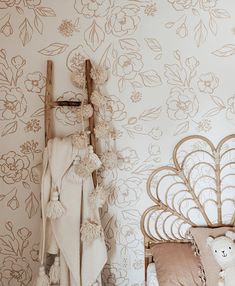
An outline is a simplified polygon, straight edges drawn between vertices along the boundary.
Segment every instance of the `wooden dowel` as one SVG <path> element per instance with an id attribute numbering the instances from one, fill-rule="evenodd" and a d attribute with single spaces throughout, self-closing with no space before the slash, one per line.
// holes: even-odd
<path id="1" fill-rule="evenodd" d="M 86 60 L 85 63 L 85 67 L 86 83 L 88 98 L 88 103 L 92 105 L 93 109 L 94 110 L 94 107 L 91 102 L 91 100 L 90 100 L 93 89 L 93 83 L 90 73 L 92 66 L 90 60 Z M 95 125 L 94 111 L 93 113 L 92 117 L 89 118 L 89 122 L 90 138 L 90 143 L 93 147 L 93 150 L 95 154 L 96 152 L 96 140 L 94 131 Z M 98 186 L 97 185 L 97 175 L 95 170 L 92 174 L 92 176 L 94 187 Z"/>
<path id="2" fill-rule="evenodd" d="M 78 107 L 82 104 L 81 103 L 80 101 L 55 101 L 50 103 L 51 108 L 52 108 L 60 106 L 65 107 L 63 106 L 74 107 Z"/>
<path id="3" fill-rule="evenodd" d="M 45 145 L 46 147 L 47 143 L 51 136 L 51 127 L 50 108 L 50 104 L 52 100 L 52 79 L 53 67 L 53 63 L 51 60 L 47 60 L 47 70 L 46 83 L 45 100 L 44 107 L 45 115 L 44 119 L 45 135 Z"/>

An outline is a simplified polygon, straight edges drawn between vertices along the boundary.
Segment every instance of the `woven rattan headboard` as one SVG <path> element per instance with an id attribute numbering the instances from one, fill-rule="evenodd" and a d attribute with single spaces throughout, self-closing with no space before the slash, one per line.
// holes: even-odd
<path id="1" fill-rule="evenodd" d="M 188 241 L 187 232 L 191 226 L 209 226 L 214 227 L 228 225 L 234 225 L 235 221 L 235 133 L 222 139 L 216 147 L 212 142 L 203 136 L 197 135 L 189 136 L 181 140 L 174 148 L 172 162 L 172 166 L 164 166 L 157 169 L 151 174 L 147 182 L 147 192 L 154 205 L 148 208 L 143 214 L 141 218 L 141 229 L 145 239 L 145 261 L 147 261 L 149 256 L 148 248 L 150 243 L 169 242 L 184 242 Z"/>

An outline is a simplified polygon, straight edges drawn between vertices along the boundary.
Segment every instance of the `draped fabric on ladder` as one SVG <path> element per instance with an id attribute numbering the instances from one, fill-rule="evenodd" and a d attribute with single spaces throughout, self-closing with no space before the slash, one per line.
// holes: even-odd
<path id="1" fill-rule="evenodd" d="M 107 260 L 107 252 L 100 220 L 98 207 L 91 207 L 90 201 L 90 194 L 94 191 L 94 187 L 91 175 L 85 178 L 74 173 L 74 162 L 76 162 L 76 158 L 81 158 L 84 154 L 84 150 L 78 150 L 72 143 L 71 137 L 66 137 L 62 139 L 56 138 L 49 140 L 44 152 L 42 181 L 41 192 L 42 214 L 42 234 L 40 254 L 42 264 L 45 259 L 45 252 L 54 254 L 60 257 L 60 286 L 84 286 L 101 285 L 100 276 L 102 270 Z M 59 200 L 65 211 L 60 217 L 53 219 L 47 217 L 47 208 L 53 193 L 56 190 L 59 194 Z M 81 228 L 86 229 L 85 236 L 90 238 L 83 242 L 81 238 Z M 85 228 L 87 224 L 91 228 Z M 93 232 L 98 229 L 99 231 Z"/>

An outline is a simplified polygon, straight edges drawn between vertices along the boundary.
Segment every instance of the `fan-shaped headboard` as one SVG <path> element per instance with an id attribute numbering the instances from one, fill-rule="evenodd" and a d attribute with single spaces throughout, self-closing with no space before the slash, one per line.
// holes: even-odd
<path id="1" fill-rule="evenodd" d="M 202 136 L 198 135 L 189 136 L 181 140 L 174 148 L 172 162 L 172 166 L 164 166 L 157 169 L 151 174 L 147 182 L 147 192 L 154 205 L 148 208 L 143 214 L 141 218 L 141 227 L 145 240 L 145 247 L 148 248 L 150 243 L 169 242 L 184 242 L 188 241 L 187 232 L 191 226 L 207 226 L 212 227 L 229 225 L 234 225 L 235 221 L 235 133 L 222 139 L 216 147 L 210 140 Z"/>

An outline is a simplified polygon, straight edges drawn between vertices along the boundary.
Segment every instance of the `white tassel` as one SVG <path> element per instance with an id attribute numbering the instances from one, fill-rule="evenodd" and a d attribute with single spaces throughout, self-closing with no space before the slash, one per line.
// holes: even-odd
<path id="1" fill-rule="evenodd" d="M 54 284 L 58 284 L 60 280 L 60 269 L 59 258 L 60 257 L 56 256 L 53 264 L 50 269 L 49 274 L 50 279 L 50 283 Z"/>
<path id="2" fill-rule="evenodd" d="M 44 266 L 40 266 L 39 270 L 39 274 L 37 279 L 36 282 L 35 286 L 50 286 L 50 284 L 49 277 L 46 275 Z"/>
<path id="3" fill-rule="evenodd" d="M 59 200 L 59 193 L 57 191 L 53 191 L 55 192 L 52 192 L 51 200 L 49 202 L 47 206 L 46 215 L 47 217 L 52 219 L 56 219 L 62 216 L 65 212 L 65 210 L 63 206 Z"/>

